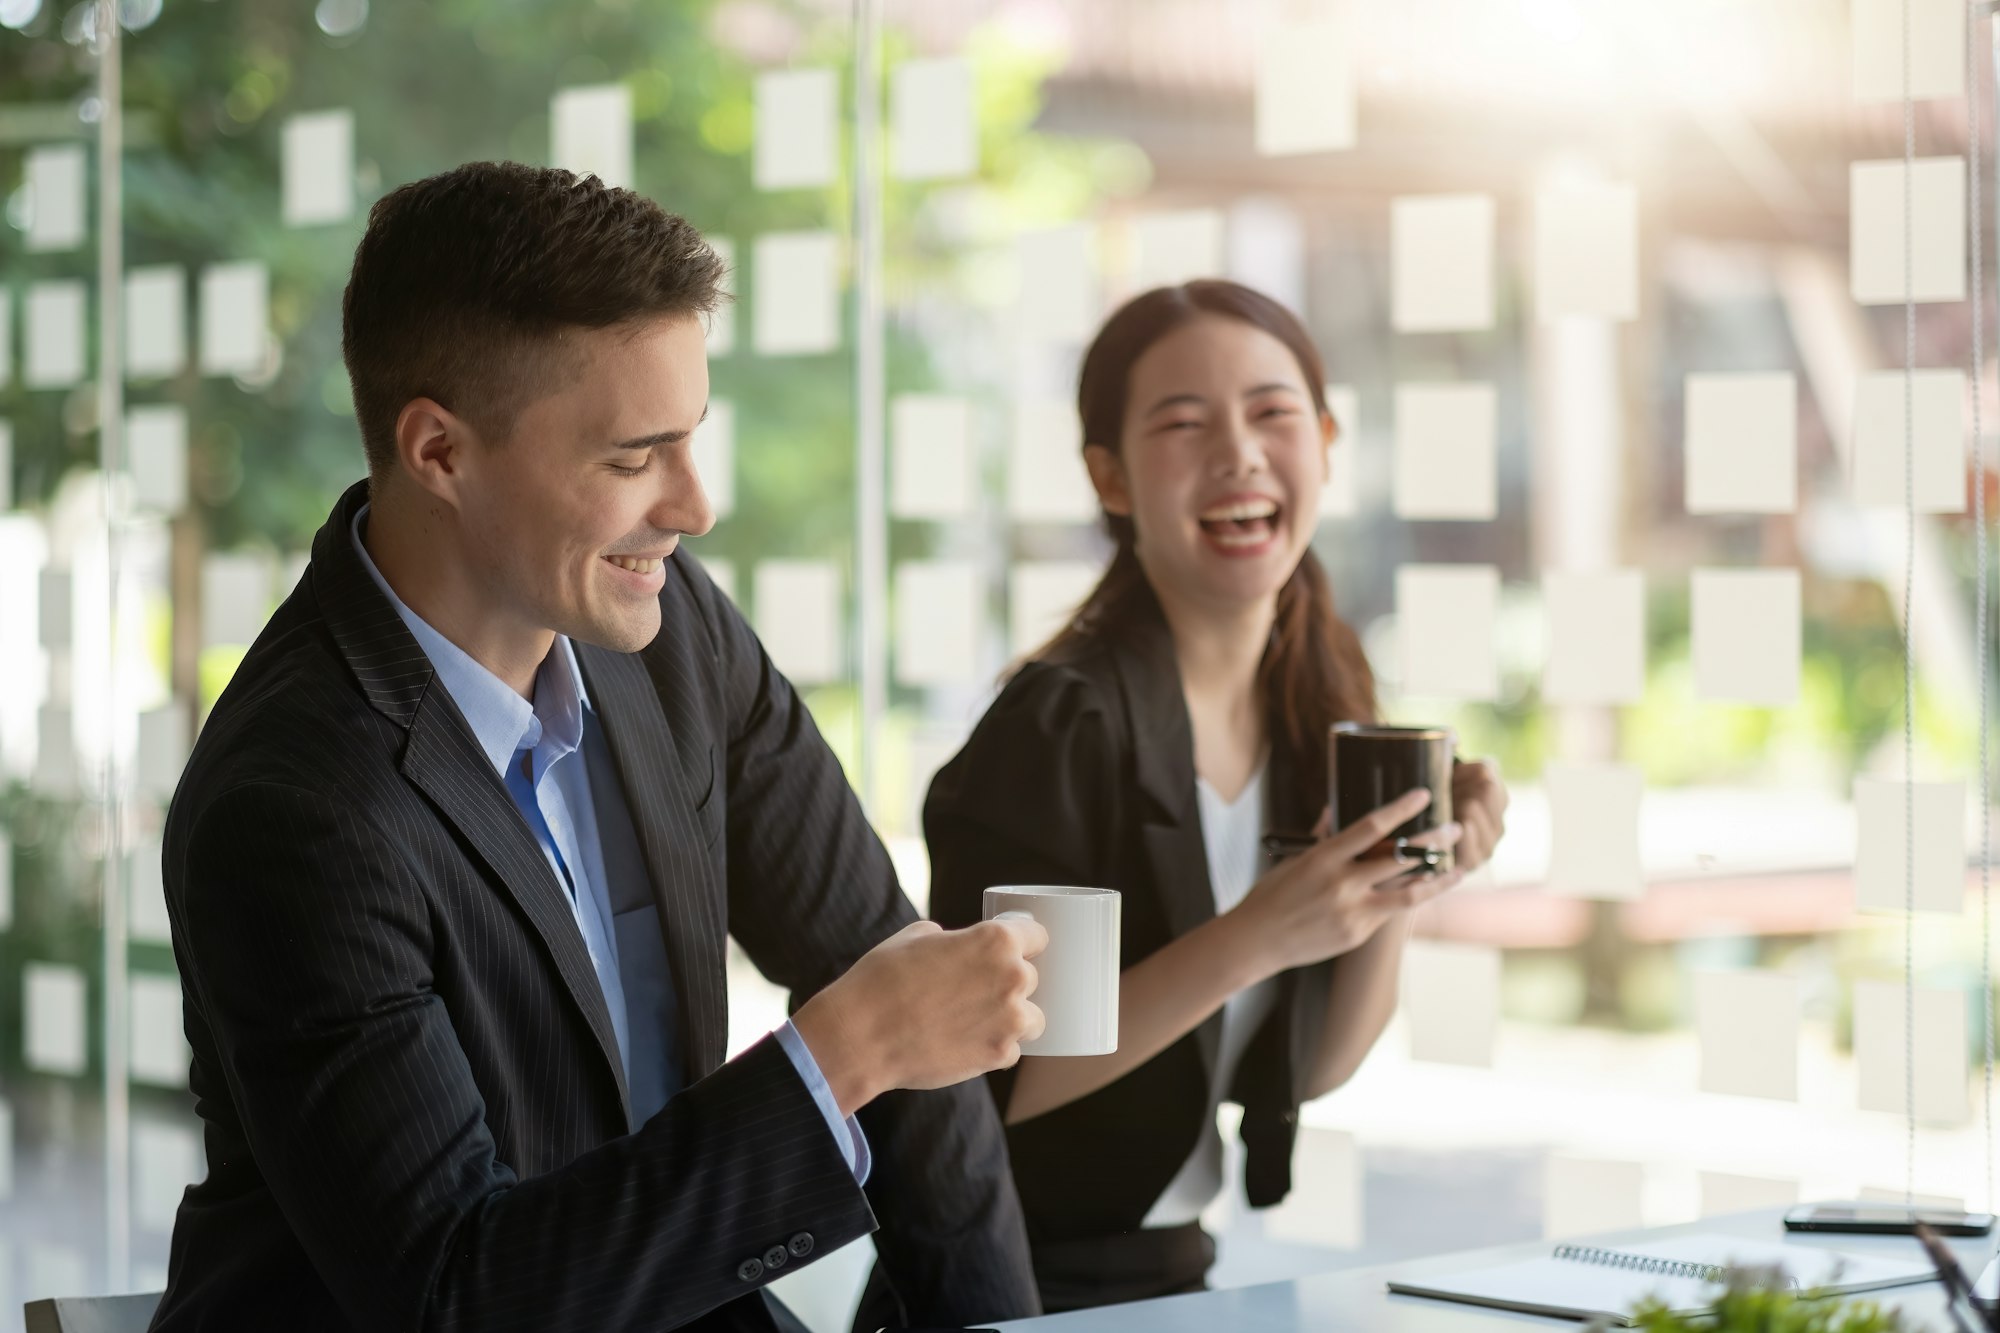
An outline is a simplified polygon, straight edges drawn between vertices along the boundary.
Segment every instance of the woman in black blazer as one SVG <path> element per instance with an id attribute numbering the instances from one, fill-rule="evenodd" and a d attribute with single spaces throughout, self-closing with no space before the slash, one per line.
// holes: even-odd
<path id="1" fill-rule="evenodd" d="M 1460 765 L 1454 775 L 1455 820 L 1435 840 L 1456 845 L 1457 871 L 1429 880 L 1369 851 L 1428 799 L 1413 792 L 1274 868 L 1259 861 L 1263 829 L 1325 831 L 1327 726 L 1376 716 L 1372 677 L 1356 636 L 1334 613 L 1324 574 L 1308 547 L 1337 429 L 1325 403 L 1321 359 L 1299 322 L 1278 303 L 1231 282 L 1201 281 L 1142 294 L 1113 315 L 1087 352 L 1078 387 L 1087 463 L 1117 549 L 1105 576 L 1063 631 L 1016 672 L 960 753 L 935 778 L 925 807 L 933 917 L 949 928 L 978 920 L 984 887 L 1027 882 L 1103 886 L 1123 892 L 1120 1050 L 1102 1058 L 1028 1058 L 988 1078 L 1007 1130 L 1045 1308 L 1053 1312 L 1202 1288 L 1215 1248 L 1195 1218 L 1221 1188 L 1217 1101 L 1240 1103 L 1248 1201 L 1269 1207 L 1287 1194 L 1298 1107 L 1348 1079 L 1390 1018 L 1411 911 L 1489 857 L 1507 797 L 1487 764 Z"/>

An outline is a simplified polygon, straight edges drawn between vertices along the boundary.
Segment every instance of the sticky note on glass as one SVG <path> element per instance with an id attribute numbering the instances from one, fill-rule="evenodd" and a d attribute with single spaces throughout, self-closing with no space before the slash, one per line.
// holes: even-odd
<path id="1" fill-rule="evenodd" d="M 74 249 L 83 244 L 87 229 L 86 152 L 82 144 L 38 147 L 27 151 L 24 174 L 27 193 L 27 221 L 26 248 L 31 252 L 50 252 Z"/>
<path id="2" fill-rule="evenodd" d="M 754 241 L 753 338 L 756 352 L 768 355 L 796 355 L 824 353 L 838 348 L 840 341 L 840 299 L 837 238 L 829 231 L 766 233 Z"/>
<path id="3" fill-rule="evenodd" d="M 1303 1125 L 1297 1132 L 1292 1158 L 1292 1189 L 1282 1203 L 1262 1213 L 1264 1235 L 1267 1239 L 1337 1249 L 1354 1249 L 1363 1243 L 1363 1163 L 1354 1135 L 1342 1131 Z"/>
<path id="4" fill-rule="evenodd" d="M 79 793 L 81 775 L 75 739 L 75 725 L 69 709 L 43 703 L 37 713 L 37 744 L 33 774 L 34 787 L 46 795 L 73 796 Z"/>
<path id="5" fill-rule="evenodd" d="M 136 783 L 140 794 L 164 806 L 175 789 L 190 753 L 190 740 L 187 713 L 180 705 L 171 702 L 166 706 L 140 713 L 138 717 Z"/>
<path id="6" fill-rule="evenodd" d="M 1492 520 L 1496 514 L 1497 438 L 1496 389 L 1489 383 L 1405 383 L 1395 387 L 1395 514 L 1406 519 Z"/>
<path id="7" fill-rule="evenodd" d="M 1903 912 L 1912 887 L 1914 910 L 1956 914 L 1964 909 L 1967 869 L 1967 815 L 1964 783 L 1953 781 L 1906 784 L 1896 779 L 1857 777 L 1853 786 L 1857 832 L 1855 876 L 1856 907 L 1864 911 Z M 1909 878 L 1908 812 L 1913 804 L 1916 830 L 1914 881 Z"/>
<path id="8" fill-rule="evenodd" d="M 131 1153 L 133 1218 L 141 1227 L 160 1233 L 171 1233 L 186 1187 L 204 1178 L 205 1168 L 201 1143 L 196 1131 L 187 1125 L 147 1118 L 133 1120 Z"/>
<path id="9" fill-rule="evenodd" d="M 1857 386 L 1854 429 L 1852 435 L 1853 497 L 1859 505 L 1905 509 L 1914 451 L 1914 495 L 1919 513 L 1962 513 L 1967 507 L 1967 470 L 1965 456 L 1965 374 L 1957 369 L 1914 370 L 1907 385 L 1903 370 L 1864 373 Z"/>
<path id="10" fill-rule="evenodd" d="M 934 394 L 901 394 L 892 399 L 890 417 L 890 511 L 895 518 L 939 520 L 958 518 L 971 513 L 974 503 L 973 416 L 971 403 L 962 397 Z"/>
<path id="11" fill-rule="evenodd" d="M 142 840 L 132 849 L 128 904 L 128 929 L 132 939 L 146 942 L 167 943 L 171 942 L 171 928 L 164 895 L 161 842 L 156 837 Z"/>
<path id="12" fill-rule="evenodd" d="M 12 472 L 13 460 L 12 426 L 10 422 L 0 419 L 0 512 L 13 508 Z M 0 309 L 0 318 L 4 318 L 6 312 Z"/>
<path id="13" fill-rule="evenodd" d="M 219 644 L 248 645 L 254 642 L 268 617 L 272 601 L 272 572 L 269 560 L 258 553 L 218 552 L 204 556 L 202 571 L 202 643 L 205 647 Z"/>
<path id="14" fill-rule="evenodd" d="M 0 389 L 12 383 L 13 365 L 12 332 L 13 323 L 11 293 L 0 287 Z"/>
<path id="15" fill-rule="evenodd" d="M 1498 1033 L 1501 960 L 1498 950 L 1482 946 L 1413 938 L 1407 946 L 1402 973 L 1402 1012 L 1413 1060 L 1481 1067 L 1491 1067 Z"/>
<path id="16" fill-rule="evenodd" d="M 1853 299 L 1862 304 L 1901 304 L 1908 297 L 1917 302 L 1958 301 L 1966 296 L 1966 185 L 1963 157 L 1917 158 L 1909 174 L 1911 250 L 1905 254 L 1905 163 L 1899 159 L 1850 163 L 1850 283 Z"/>
<path id="17" fill-rule="evenodd" d="M 1342 12 L 1273 24 L 1258 42 L 1255 75 L 1255 140 L 1258 153 L 1269 157 L 1351 149 L 1356 141 L 1356 91 L 1353 71 L 1354 51 L 1350 20 Z"/>
<path id="18" fill-rule="evenodd" d="M 71 571 L 46 568 L 39 570 L 38 602 L 39 616 L 39 640 L 43 647 L 50 649 L 66 649 L 72 644 L 75 594 Z"/>
<path id="19" fill-rule="evenodd" d="M 1334 418 L 1337 432 L 1335 441 L 1329 453 L 1327 481 L 1321 492 L 1319 514 L 1320 518 L 1346 518 L 1358 514 L 1357 459 L 1361 436 L 1357 389 L 1350 385 L 1326 385 L 1325 392 L 1328 410 Z"/>
<path id="20" fill-rule="evenodd" d="M 1762 970 L 1697 972 L 1694 979 L 1699 1047 L 1699 1090 L 1796 1102 L 1800 1021 L 1800 993 L 1796 976 Z"/>
<path id="21" fill-rule="evenodd" d="M 343 221 L 353 214 L 354 143 L 352 111 L 335 109 L 292 116 L 285 121 L 282 132 L 282 211 L 284 223 L 293 227 Z"/>
<path id="22" fill-rule="evenodd" d="M 1636 570 L 1584 573 L 1549 573 L 1543 587 L 1548 623 L 1548 657 L 1542 686 L 1545 701 L 1562 704 L 1609 705 L 1638 703 L 1645 688 L 1645 606 L 1643 574 Z"/>
<path id="23" fill-rule="evenodd" d="M 1689 514 L 1790 513 L 1797 509 L 1797 385 L 1791 373 L 1688 374 L 1685 381 L 1684 420 L 1685 503 Z"/>
<path id="24" fill-rule="evenodd" d="M 1497 700 L 1499 688 L 1496 640 L 1499 584 L 1497 568 L 1484 565 L 1402 565 L 1397 572 L 1397 619 L 1403 695 L 1474 701 Z"/>
<path id="25" fill-rule="evenodd" d="M 1801 1191 L 1799 1181 L 1747 1176 L 1702 1170 L 1699 1174 L 1699 1215 L 1705 1218 L 1755 1210 L 1765 1210 L 1788 1206 L 1799 1201 Z"/>
<path id="26" fill-rule="evenodd" d="M 551 165 L 583 175 L 595 175 L 607 186 L 630 188 L 634 182 L 632 113 L 630 90 L 622 84 L 601 84 L 558 90 L 551 99 Z"/>
<path id="27" fill-rule="evenodd" d="M 1222 213 L 1212 208 L 1142 214 L 1132 220 L 1130 236 L 1133 248 L 1133 285 L 1136 291 L 1181 284 L 1193 279 L 1218 276 L 1224 269 L 1224 225 Z"/>
<path id="28" fill-rule="evenodd" d="M 696 426 L 690 445 L 694 465 L 718 521 L 733 513 L 735 502 L 735 428 L 733 403 L 726 399 L 710 398 L 705 419 Z"/>
<path id="29" fill-rule="evenodd" d="M 705 557 L 701 559 L 702 567 L 718 590 L 733 603 L 738 600 L 737 593 L 738 587 L 736 565 L 734 561 L 725 557 Z"/>
<path id="30" fill-rule="evenodd" d="M 1009 571 L 1009 605 L 1010 655 L 1020 657 L 1040 649 L 1069 621 L 1103 576 L 1103 566 L 1091 562 L 1058 560 L 1017 562 Z"/>
<path id="31" fill-rule="evenodd" d="M 13 1159 L 15 1148 L 13 1111 L 10 1104 L 0 1098 L 0 1199 L 11 1198 L 13 1193 Z M 0 1295 L 4 1295 L 10 1289 L 7 1283 L 0 1283 Z M 0 1261 L 8 1257 L 4 1251 L 0 1251 Z"/>
<path id="32" fill-rule="evenodd" d="M 1964 39 L 1966 8 L 1956 0 L 1852 0 L 1850 30 L 1853 96 L 1863 102 L 1962 96 L 1964 90 L 1965 56 Z M 1905 21 L 1909 37 L 1907 62 L 1905 55 Z"/>
<path id="33" fill-rule="evenodd" d="M 1537 196 L 1535 227 L 1536 286 L 1539 315 L 1543 318 L 1578 316 L 1617 320 L 1633 319 L 1638 311 L 1638 222 L 1636 189 L 1628 184 L 1579 182 L 1547 188 Z"/>
<path id="34" fill-rule="evenodd" d="M 126 450 L 132 478 L 134 503 L 140 510 L 167 515 L 177 514 L 185 506 L 187 489 L 187 427 L 185 410 L 178 405 L 162 404 L 134 407 L 126 417 Z"/>
<path id="35" fill-rule="evenodd" d="M 1082 458 L 1081 428 L 1073 405 L 1062 399 L 1029 398 L 1016 402 L 1008 462 L 1008 507 L 1011 518 L 1026 522 L 1088 522 L 1099 516 L 1099 503 Z"/>
<path id="36" fill-rule="evenodd" d="M 1964 1123 L 1969 1112 L 1967 1049 L 1967 994 L 1959 988 L 1914 987 L 1914 1024 L 1906 1024 L 1906 994 L 1901 982 L 1860 980 L 1853 984 L 1853 1040 L 1860 1109 L 1904 1115 L 1909 1104 L 1910 1081 L 1914 1080 L 1916 1119 L 1933 1124 Z M 1911 1048 L 1905 1038 L 1914 1027 L 1914 1067 L 1905 1058 Z"/>
<path id="37" fill-rule="evenodd" d="M 1580 764 L 1549 762 L 1544 768 L 1544 781 L 1550 808 L 1552 849 L 1547 881 L 1548 891 L 1573 897 L 1616 901 L 1639 899 L 1644 887 L 1640 847 L 1640 813 L 1644 780 L 1637 766 L 1621 764 Z"/>
<path id="38" fill-rule="evenodd" d="M 80 382 L 87 370 L 85 338 L 87 289 L 82 281 L 58 280 L 30 284 L 24 304 L 27 343 L 24 382 L 30 389 L 67 387 Z"/>
<path id="39" fill-rule="evenodd" d="M 1096 253 L 1097 229 L 1092 223 L 1078 223 L 1021 233 L 1014 244 L 1019 277 L 1017 317 L 1020 334 L 1029 340 L 1080 344 L 1093 336 L 1102 307 L 1101 281 Z"/>
<path id="40" fill-rule="evenodd" d="M 127 379 L 146 380 L 178 375 L 186 366 L 186 272 L 177 265 L 138 267 L 127 272 L 125 284 L 125 354 Z"/>
<path id="41" fill-rule="evenodd" d="M 892 176 L 907 180 L 955 179 L 973 175 L 979 167 L 973 75 L 969 63 L 960 57 L 910 59 L 901 62 L 891 71 L 889 165 Z"/>
<path id="42" fill-rule="evenodd" d="M 10 929 L 13 922 L 13 850 L 11 842 L 4 834 L 0 834 L 0 933 Z"/>
<path id="43" fill-rule="evenodd" d="M 81 1075 L 86 1069 L 86 980 L 79 968 L 50 963 L 30 962 L 23 965 L 24 1058 L 29 1069 L 50 1074 Z"/>
<path id="44" fill-rule="evenodd" d="M 967 561 L 913 561 L 898 565 L 895 578 L 895 666 L 898 683 L 913 686 L 958 685 L 972 681 L 978 674 L 979 639 L 983 623 L 984 597 L 977 566 Z"/>
<path id="45" fill-rule="evenodd" d="M 710 357 L 726 356 L 733 351 L 735 334 L 734 319 L 734 299 L 722 299 L 707 317 L 706 346 Z M 704 239 L 720 260 L 727 272 L 722 285 L 725 293 L 732 298 L 738 289 L 735 279 L 735 249 L 733 240 L 707 235 Z"/>
<path id="46" fill-rule="evenodd" d="M 1544 1162 L 1543 1232 L 1545 1239 L 1562 1239 L 1641 1227 L 1644 1172 L 1639 1163 L 1601 1161 L 1551 1156 Z"/>
<path id="47" fill-rule="evenodd" d="M 212 265 L 203 270 L 200 283 L 201 315 L 199 365 L 203 374 L 253 375 L 261 371 L 265 362 L 268 333 L 268 274 L 265 264 L 248 261 Z"/>
<path id="48" fill-rule="evenodd" d="M 184 1034 L 180 983 L 175 976 L 133 971 L 129 978 L 129 1072 L 132 1082 L 167 1088 L 185 1088 L 192 1056 Z"/>
<path id="49" fill-rule="evenodd" d="M 1487 330 L 1494 326 L 1495 204 L 1488 195 L 1406 196 L 1393 200 L 1391 212 L 1393 326 L 1398 332 L 1410 333 Z"/>
<path id="50" fill-rule="evenodd" d="M 755 78 L 753 180 L 758 189 L 767 190 L 829 186 L 837 174 L 838 77 L 832 67 L 766 71 Z"/>
<path id="51" fill-rule="evenodd" d="M 1801 656 L 1801 584 L 1797 570 L 1696 569 L 1691 578 L 1691 634 L 1697 698 L 1769 706 L 1789 705 L 1797 699 Z"/>
<path id="52" fill-rule="evenodd" d="M 767 560 L 756 566 L 753 594 L 756 630 L 774 664 L 785 675 L 803 686 L 838 680 L 842 674 L 841 591 L 838 569 L 829 562 L 801 560 Z"/>

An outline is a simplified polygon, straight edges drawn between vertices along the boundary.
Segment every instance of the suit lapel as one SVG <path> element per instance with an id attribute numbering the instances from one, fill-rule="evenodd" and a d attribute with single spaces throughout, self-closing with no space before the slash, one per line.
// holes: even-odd
<path id="1" fill-rule="evenodd" d="M 654 894 L 681 1016 L 690 1083 L 720 1066 L 727 1041 L 726 972 L 727 900 L 694 811 L 699 793 L 708 789 L 705 771 L 697 788 L 690 780 L 693 765 L 707 766 L 707 749 L 695 750 L 695 737 L 674 733 L 642 657 L 577 643 L 577 655 L 623 786 Z"/>
<path id="2" fill-rule="evenodd" d="M 367 500 L 367 482 L 349 488 L 315 539 L 307 578 L 328 629 L 372 706 L 408 732 L 400 771 L 429 798 L 486 863 L 538 934 L 570 997 L 586 1019 L 617 1092 L 623 1118 L 629 1121 L 629 1096 L 607 1005 L 564 889 L 448 692 L 438 684 L 428 658 L 368 573 L 351 545 L 350 530 L 356 513 Z"/>
<path id="3" fill-rule="evenodd" d="M 1135 783 L 1144 798 L 1140 834 L 1150 875 L 1170 936 L 1175 939 L 1212 920 L 1215 913 L 1206 852 L 1196 804 L 1192 732 L 1169 627 L 1149 593 L 1120 634 L 1107 636 L 1124 689 L 1127 733 L 1132 739 Z M 1219 1050 L 1221 1025 L 1219 1013 L 1196 1029 L 1206 1077 L 1212 1077 Z"/>

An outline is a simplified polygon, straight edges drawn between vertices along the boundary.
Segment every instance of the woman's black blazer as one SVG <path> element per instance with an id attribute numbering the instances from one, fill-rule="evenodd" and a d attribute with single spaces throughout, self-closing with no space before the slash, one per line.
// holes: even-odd
<path id="1" fill-rule="evenodd" d="M 1168 626 L 1150 595 L 1139 610 L 1065 659 L 1030 662 L 1012 678 L 958 755 L 936 775 L 925 806 L 924 824 L 932 866 L 931 915 L 948 929 L 979 921 L 984 887 L 1040 883 L 1108 887 L 1123 893 L 1121 967 L 1128 968 L 1215 915 L 1197 804 L 1192 735 Z M 1094 1237 L 1134 1230 L 1194 1149 L 1212 1107 L 1208 1096 L 1222 1028 L 1221 1010 L 1141 1067 L 1095 1093 L 1007 1129 L 1016 1182 L 1036 1243 Z M 1252 1206 L 1270 1206 L 1287 1194 L 1297 1115 L 1324 1020 L 1332 962 L 1281 973 L 1278 1000 L 1239 1064 L 1228 1098 L 1242 1104 L 1247 1194 Z M 1267 783 L 1271 824 L 1302 831 L 1317 819 L 1295 777 L 1304 758 L 1284 753 L 1276 726 Z M 1012 1069 L 989 1075 L 989 1087 L 1003 1115 L 1014 1083 Z"/>

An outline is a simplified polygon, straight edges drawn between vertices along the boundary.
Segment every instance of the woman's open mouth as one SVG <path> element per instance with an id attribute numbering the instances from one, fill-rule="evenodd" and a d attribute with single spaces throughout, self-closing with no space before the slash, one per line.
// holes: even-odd
<path id="1" fill-rule="evenodd" d="M 1282 511 L 1278 502 L 1260 497 L 1230 500 L 1210 507 L 1198 514 L 1198 521 L 1211 546 L 1226 555 L 1247 555 L 1260 553 L 1276 538 Z"/>

